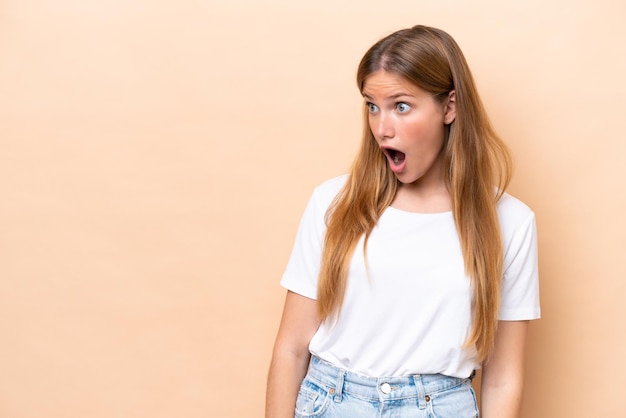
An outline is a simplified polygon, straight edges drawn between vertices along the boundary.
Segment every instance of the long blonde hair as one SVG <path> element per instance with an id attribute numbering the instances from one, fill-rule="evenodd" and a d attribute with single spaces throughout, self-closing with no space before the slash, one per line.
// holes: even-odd
<path id="1" fill-rule="evenodd" d="M 503 262 L 503 252 L 496 205 L 508 185 L 511 173 L 511 158 L 506 146 L 494 131 L 479 97 L 470 70 L 460 49 L 451 36 L 441 30 L 421 25 L 398 31 L 380 40 L 369 49 L 360 62 L 357 73 L 358 88 L 362 90 L 367 77 L 377 71 L 382 70 L 399 75 L 441 101 L 454 89 L 456 96 L 456 118 L 449 127 L 444 149 L 444 176 L 451 198 L 453 215 L 460 240 L 466 273 L 471 279 L 473 294 L 472 306 L 473 328 L 465 346 L 476 348 L 478 361 L 484 360 L 493 347 L 497 323 Z M 344 297 L 350 260 L 360 238 L 365 236 L 365 248 L 370 234 L 381 215 L 392 202 L 398 187 L 398 182 L 376 142 L 367 122 L 367 109 L 365 109 L 362 143 L 350 171 L 348 181 L 326 213 L 327 225 L 318 286 L 318 300 L 320 315 L 324 320 L 339 313 Z"/>

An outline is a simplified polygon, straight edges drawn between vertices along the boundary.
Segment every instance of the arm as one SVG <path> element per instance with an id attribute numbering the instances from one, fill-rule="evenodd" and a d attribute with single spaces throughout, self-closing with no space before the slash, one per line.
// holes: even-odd
<path id="1" fill-rule="evenodd" d="M 320 320 L 316 301 L 289 291 L 288 290 L 285 302 L 283 313 L 274 348 L 267 385 L 265 418 L 293 418 L 296 400 L 300 385 L 306 373 L 310 356 L 308 348 L 310 340 L 319 327 Z"/>
<path id="2" fill-rule="evenodd" d="M 483 365 L 481 389 L 481 418 L 518 418 L 521 404 L 523 385 L 524 357 L 526 336 L 527 336 L 528 321 L 499 321 L 494 350 Z"/>

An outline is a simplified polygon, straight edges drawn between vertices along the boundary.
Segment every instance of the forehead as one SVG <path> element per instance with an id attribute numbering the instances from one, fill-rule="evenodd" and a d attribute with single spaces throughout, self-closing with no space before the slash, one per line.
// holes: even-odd
<path id="1" fill-rule="evenodd" d="M 418 96 L 429 95 L 426 91 L 417 86 L 405 78 L 394 73 L 383 70 L 378 70 L 364 79 L 362 93 L 364 97 L 383 97 L 403 95 Z"/>

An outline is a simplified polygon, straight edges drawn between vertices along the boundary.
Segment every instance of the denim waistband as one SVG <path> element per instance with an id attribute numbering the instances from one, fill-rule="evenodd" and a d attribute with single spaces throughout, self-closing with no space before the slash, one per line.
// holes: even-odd
<path id="1" fill-rule="evenodd" d="M 428 401 L 429 397 L 446 390 L 463 385 L 470 385 L 473 375 L 468 378 L 460 378 L 437 374 L 420 374 L 396 377 L 370 377 L 343 370 L 326 361 L 312 355 L 307 376 L 326 388 L 334 397 L 336 401 L 340 401 L 343 393 L 348 393 L 365 399 L 378 400 L 388 400 L 408 398 L 418 398 L 420 403 Z"/>

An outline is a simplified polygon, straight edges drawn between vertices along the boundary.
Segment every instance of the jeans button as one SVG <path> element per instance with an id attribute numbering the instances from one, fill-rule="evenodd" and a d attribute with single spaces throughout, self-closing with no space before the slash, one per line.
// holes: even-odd
<path id="1" fill-rule="evenodd" d="M 391 391 L 391 386 L 388 384 L 390 383 L 383 383 L 380 387 L 381 392 L 385 394 L 389 394 Z"/>

